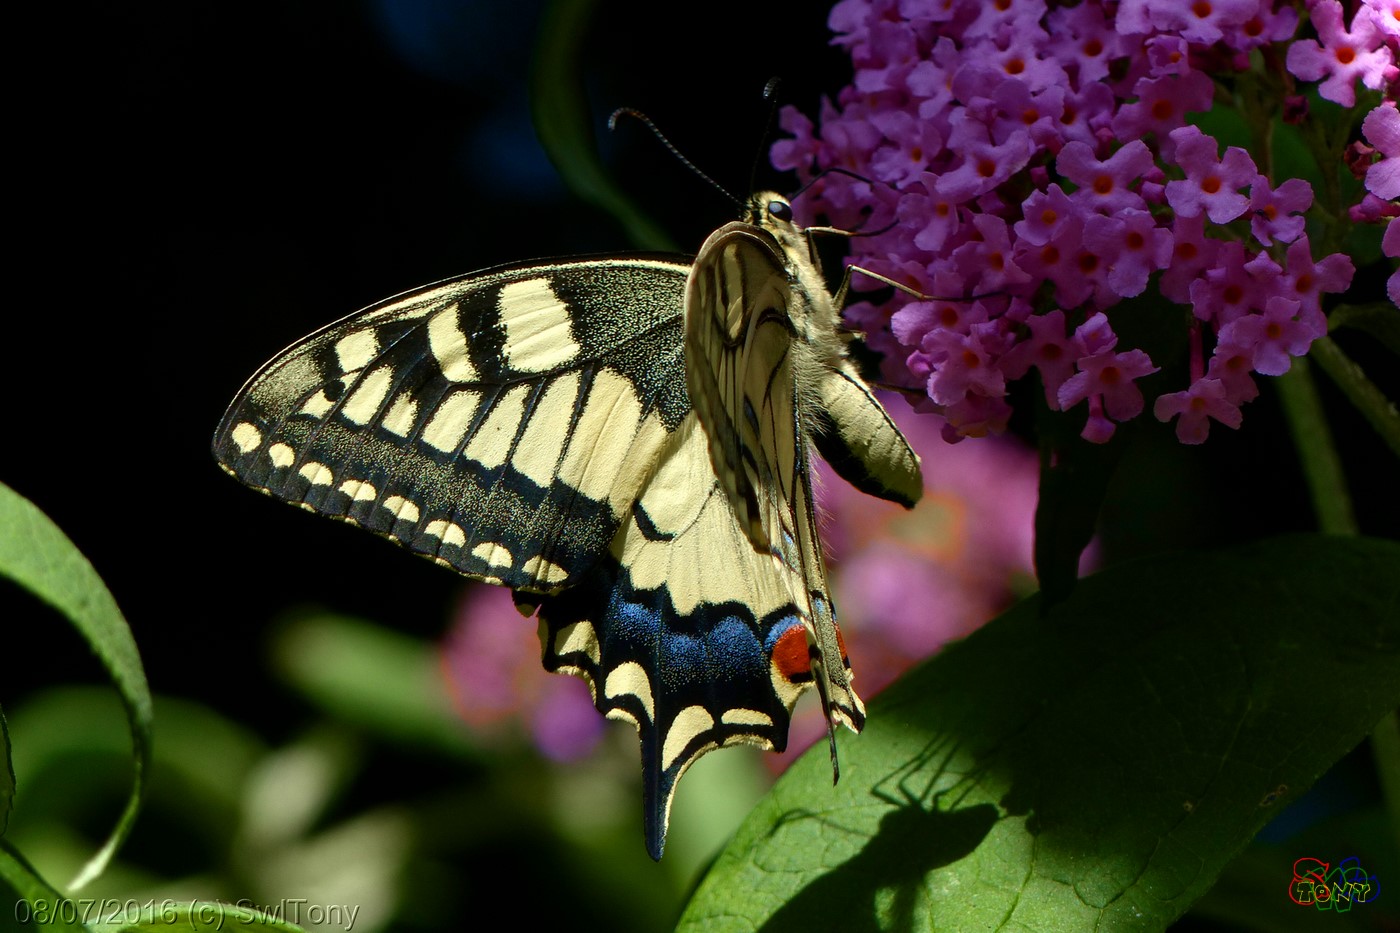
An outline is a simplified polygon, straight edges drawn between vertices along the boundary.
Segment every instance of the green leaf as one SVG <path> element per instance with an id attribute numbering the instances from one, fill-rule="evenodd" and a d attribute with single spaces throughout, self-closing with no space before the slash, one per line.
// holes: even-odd
<path id="1" fill-rule="evenodd" d="M 26 924 L 26 928 L 39 928 L 65 930 L 82 930 L 84 926 L 58 908 L 62 900 L 61 895 L 45 882 L 31 866 L 4 839 L 0 839 L 0 894 L 14 894 L 13 898 L 6 896 L 0 905 L 0 921 Z"/>
<path id="2" fill-rule="evenodd" d="M 273 646 L 273 662 L 285 680 L 327 713 L 359 727 L 406 744 L 431 746 L 452 755 L 470 757 L 473 753 L 467 732 L 452 705 L 439 651 L 431 644 L 364 620 L 319 612 L 288 620 L 276 633 Z"/>
<path id="3" fill-rule="evenodd" d="M 13 807 L 13 800 L 15 792 L 15 781 L 7 723 L 1 708 L 0 711 L 0 837 L 7 831 L 9 815 Z"/>
<path id="4" fill-rule="evenodd" d="M 841 741 L 843 780 L 833 791 L 824 747 L 802 758 L 751 816 L 705 878 L 679 925 L 683 931 L 821 929 L 839 916 L 841 930 L 936 929 L 1161 929 L 1208 889 L 1227 863 L 1275 813 L 1302 792 L 1400 702 L 1400 544 L 1375 540 L 1300 535 L 1218 552 L 1178 554 L 1131 562 L 1084 579 L 1069 598 L 1042 616 L 1036 598 L 1023 603 L 909 675 L 871 704 L 867 732 Z"/>
<path id="5" fill-rule="evenodd" d="M 69 619 L 103 663 L 117 688 L 128 717 L 133 743 L 134 778 L 132 790 L 121 818 L 105 843 L 69 886 L 75 890 L 100 875 L 133 826 L 140 805 L 151 755 L 152 701 L 137 648 L 128 625 L 97 572 L 66 535 L 37 508 L 8 487 L 0 483 L 0 548 L 0 575 L 10 579 Z"/>
<path id="6" fill-rule="evenodd" d="M 588 23 L 597 0 L 553 0 L 544 13 L 531 70 L 530 83 L 532 118 L 541 144 L 571 190 L 585 200 L 606 211 L 622 223 L 634 245 L 642 249 L 676 251 L 674 243 L 612 181 L 598 157 L 589 106 L 582 92 L 584 84 L 578 51 L 588 37 Z"/>

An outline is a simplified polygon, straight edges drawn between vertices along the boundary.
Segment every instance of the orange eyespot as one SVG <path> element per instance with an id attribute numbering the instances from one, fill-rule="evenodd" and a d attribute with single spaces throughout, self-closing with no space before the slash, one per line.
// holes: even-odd
<path id="1" fill-rule="evenodd" d="M 782 634 L 774 645 L 771 657 L 771 662 L 781 676 L 790 682 L 796 683 L 811 679 L 811 669 L 808 644 L 805 630 L 801 624 L 794 624 Z"/>

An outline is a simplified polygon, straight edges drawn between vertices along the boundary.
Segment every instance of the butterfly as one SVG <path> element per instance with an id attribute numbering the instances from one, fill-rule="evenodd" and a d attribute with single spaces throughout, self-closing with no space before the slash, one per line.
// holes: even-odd
<path id="1" fill-rule="evenodd" d="M 716 229 L 694 257 L 642 254 L 561 259 L 495 267 L 403 293 L 325 327 L 281 352 L 252 377 L 233 400 L 214 437 L 213 452 L 223 469 L 249 486 L 317 513 L 360 525 L 471 578 L 510 587 L 523 613 L 537 612 L 544 667 L 585 679 L 599 711 L 638 728 L 644 779 L 644 833 L 649 854 L 661 858 L 676 784 L 689 765 L 711 749 L 743 743 L 781 752 L 798 695 L 815 685 L 827 720 L 835 775 L 835 725 L 861 731 L 865 718 L 830 596 L 811 492 L 812 447 L 858 489 L 911 507 L 923 491 L 919 460 L 857 369 L 837 317 L 846 284 L 833 297 L 821 273 L 810 233 L 795 223 L 790 201 L 767 191 L 748 200 L 742 219 Z"/>

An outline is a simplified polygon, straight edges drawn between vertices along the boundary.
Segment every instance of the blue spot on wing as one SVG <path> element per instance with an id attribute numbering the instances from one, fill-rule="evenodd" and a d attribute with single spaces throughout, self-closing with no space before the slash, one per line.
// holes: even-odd
<path id="1" fill-rule="evenodd" d="M 791 712 L 774 690 L 769 659 L 781 634 L 801 623 L 794 606 L 783 607 L 760 619 L 743 603 L 701 604 L 686 616 L 679 613 L 666 589 L 636 590 L 626 570 L 610 556 L 601 559 L 579 585 L 541 603 L 540 614 L 550 635 L 544 651 L 544 667 L 555 672 L 561 667 L 580 668 L 594 685 L 595 704 L 602 713 L 623 709 L 638 723 L 644 782 L 644 832 L 649 853 L 658 860 L 664 848 L 670 805 L 682 770 L 711 747 L 744 742 L 784 750 Z M 608 698 L 604 690 L 608 673 L 628 662 L 636 662 L 649 674 L 655 719 L 649 718 L 641 701 L 630 693 Z M 691 739 L 668 765 L 663 761 L 667 736 L 679 712 L 696 705 L 705 708 L 714 724 Z M 593 624 L 600 647 L 597 665 L 582 652 L 561 656 L 553 651 L 554 634 L 564 627 L 583 620 Z M 769 724 L 722 722 L 725 713 L 734 708 L 756 712 L 768 717 Z"/>

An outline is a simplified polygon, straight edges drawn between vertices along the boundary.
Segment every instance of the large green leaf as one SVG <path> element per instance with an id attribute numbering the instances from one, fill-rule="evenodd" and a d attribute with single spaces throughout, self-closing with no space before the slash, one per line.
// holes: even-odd
<path id="1" fill-rule="evenodd" d="M 1025 602 L 905 678 L 871 704 L 867 733 L 842 742 L 843 781 L 833 791 L 824 748 L 804 757 L 753 813 L 702 883 L 681 922 L 682 930 L 1158 929 L 1183 912 L 1271 817 L 1312 783 L 1400 701 L 1400 548 L 1393 542 L 1300 535 L 1220 552 L 1178 554 L 1125 564 L 1085 579 L 1069 598 L 1041 616 L 1037 599 Z"/>
<path id="2" fill-rule="evenodd" d="M 35 506 L 9 488 L 0 483 L 0 575 L 10 579 L 64 616 L 82 635 L 107 670 L 117 688 L 129 720 L 134 752 L 134 782 L 125 809 L 109 838 L 71 884 L 76 889 L 100 874 L 133 827 L 144 789 L 151 753 L 152 701 L 135 641 L 116 603 L 95 569 L 66 535 Z M 5 634 L 8 641 L 22 623 L 11 620 Z"/>

